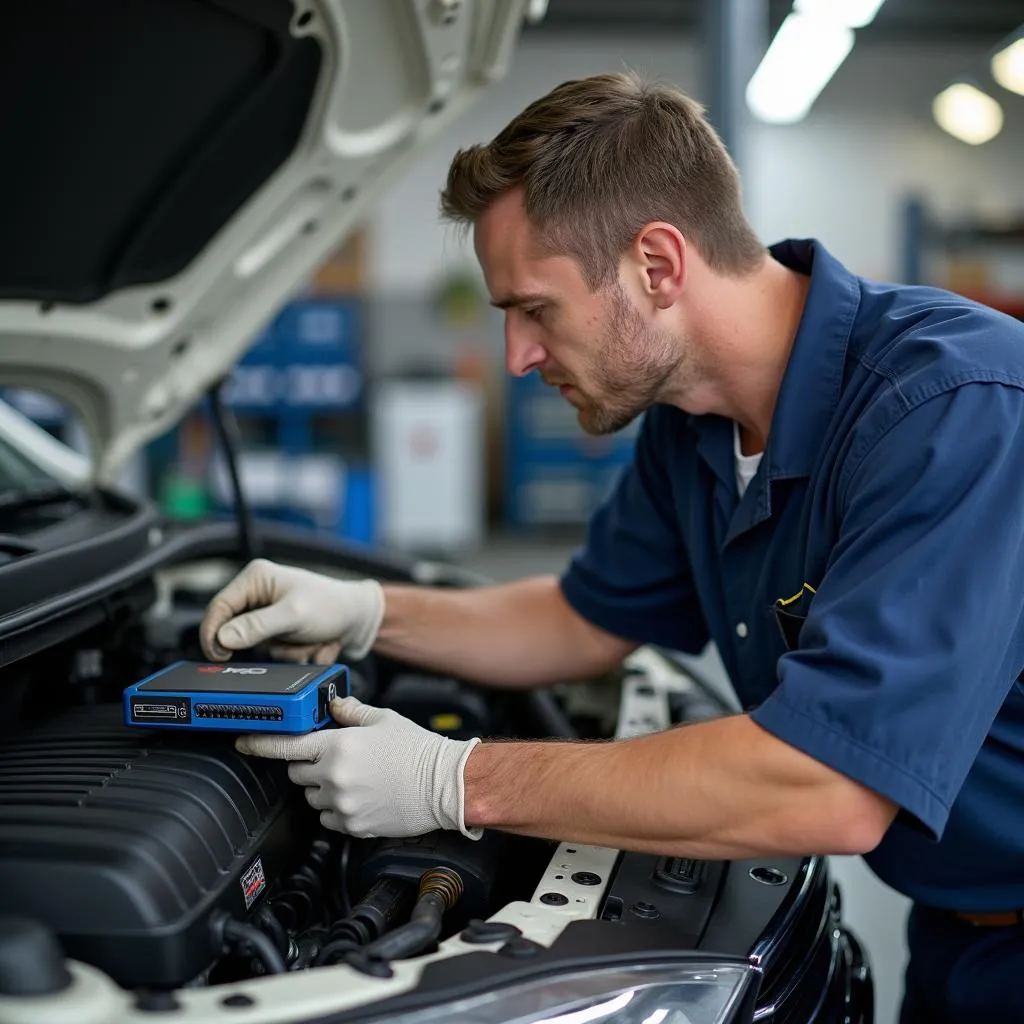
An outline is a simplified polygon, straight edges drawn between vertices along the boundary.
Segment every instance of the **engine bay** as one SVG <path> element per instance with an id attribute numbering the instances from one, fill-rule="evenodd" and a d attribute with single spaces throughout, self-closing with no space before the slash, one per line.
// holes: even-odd
<path id="1" fill-rule="evenodd" d="M 195 1021 L 259 1003 L 270 1019 L 296 1019 L 292 978 L 325 979 L 300 991 L 311 1005 L 360 1017 L 417 999 L 437 1002 L 471 984 L 493 988 L 531 964 L 547 972 L 562 964 L 692 956 L 706 949 L 757 971 L 762 1002 L 807 1014 L 774 1019 L 817 1021 L 815 1006 L 826 1001 L 849 1020 L 867 1020 L 851 1010 L 871 987 L 856 940 L 840 929 L 838 894 L 822 860 L 792 858 L 724 864 L 617 851 L 489 831 L 477 842 L 447 831 L 409 840 L 355 839 L 324 828 L 281 762 L 242 756 L 229 733 L 156 730 L 123 725 L 120 698 L 125 686 L 179 659 L 201 659 L 197 626 L 219 579 L 208 587 L 164 580 L 159 573 L 121 593 L 104 608 L 103 623 L 45 645 L 0 670 L 0 933 L 0 1021 L 8 998 L 74 1006 L 97 1021 L 142 1019 L 151 1012 L 184 1008 Z M 423 726 L 456 738 L 617 739 L 723 713 L 715 698 L 659 654 L 643 649 L 610 678 L 550 692 L 487 691 L 373 655 L 350 666 L 352 690 L 361 700 L 392 708 Z M 243 660 L 270 660 L 258 649 Z"/>
<path id="2" fill-rule="evenodd" d="M 357 840 L 326 830 L 288 777 L 286 763 L 240 755 L 232 734 L 133 729 L 124 726 L 119 698 L 124 685 L 180 655 L 201 657 L 196 633 L 206 595 L 186 595 L 161 614 L 141 601 L 136 614 L 127 611 L 114 644 L 109 627 L 6 669 L 18 682 L 3 689 L 5 735 L 0 747 L 0 871 L 5 879 L 0 914 L 41 922 L 56 936 L 67 956 L 96 966 L 125 989 L 170 990 L 322 966 L 346 960 L 378 975 L 387 961 L 374 951 L 373 943 L 389 935 L 388 956 L 416 954 L 508 903 L 530 897 L 557 844 L 494 833 L 475 843 L 458 834 L 438 833 L 412 840 Z M 469 686 L 412 672 L 370 657 L 352 671 L 353 692 L 453 737 L 480 735 L 545 735 L 525 705 L 516 715 L 513 700 L 487 700 Z M 411 928 L 418 907 L 439 896 L 441 912 L 429 928 Z"/>

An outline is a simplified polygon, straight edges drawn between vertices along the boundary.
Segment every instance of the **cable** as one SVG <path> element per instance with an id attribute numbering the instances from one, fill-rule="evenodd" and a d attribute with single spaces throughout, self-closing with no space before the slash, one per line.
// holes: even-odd
<path id="1" fill-rule="evenodd" d="M 221 385 L 219 381 L 209 389 L 208 394 L 214 426 L 229 474 L 238 530 L 239 552 L 241 558 L 246 564 L 257 555 L 253 517 L 242 487 L 238 467 L 238 452 L 241 446 L 237 422 L 229 409 L 224 405 L 221 395 Z"/>
<path id="2" fill-rule="evenodd" d="M 316 961 L 317 966 L 343 959 L 346 954 L 374 941 L 394 927 L 397 922 L 405 919 L 412 907 L 416 894 L 415 884 L 408 880 L 386 876 L 378 879 L 346 916 L 332 926 L 328 933 L 327 942 L 319 952 Z"/>
<path id="3" fill-rule="evenodd" d="M 580 739 L 580 734 L 563 711 L 550 691 L 532 689 L 525 692 L 526 700 L 547 735 L 557 739 Z"/>
<path id="4" fill-rule="evenodd" d="M 338 892 L 340 899 L 342 915 L 346 917 L 351 914 L 352 908 L 348 888 L 348 876 L 351 853 L 351 836 L 346 836 L 343 841 L 339 859 L 339 869 Z"/>
<path id="5" fill-rule="evenodd" d="M 278 919 L 269 903 L 263 903 L 252 916 L 252 922 L 262 931 L 270 937 L 281 954 L 286 957 L 289 949 L 289 937 L 286 930 Z"/>
<path id="6" fill-rule="evenodd" d="M 312 963 L 313 967 L 318 967 L 343 961 L 347 954 L 359 951 L 362 947 L 358 942 L 348 939 L 336 939 L 327 943 L 317 951 Z"/>
<path id="7" fill-rule="evenodd" d="M 224 921 L 223 932 L 224 939 L 232 943 L 249 946 L 262 964 L 267 974 L 280 974 L 286 972 L 286 966 L 283 958 L 270 937 L 252 925 L 232 919 Z"/>
<path id="8" fill-rule="evenodd" d="M 390 976 L 388 961 L 412 956 L 430 947 L 441 933 L 443 915 L 455 905 L 463 892 L 464 884 L 460 875 L 448 867 L 437 867 L 427 871 L 421 876 L 418 897 L 409 922 L 381 936 L 362 949 L 347 954 L 346 962 L 356 969 L 366 973 Z"/>

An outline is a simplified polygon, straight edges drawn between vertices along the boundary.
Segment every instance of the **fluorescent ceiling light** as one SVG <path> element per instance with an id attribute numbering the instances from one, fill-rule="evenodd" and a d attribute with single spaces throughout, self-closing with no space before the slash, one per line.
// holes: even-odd
<path id="1" fill-rule="evenodd" d="M 874 19 L 884 0 L 796 0 L 794 7 L 797 12 L 817 16 L 851 28 L 861 28 L 867 25 Z"/>
<path id="2" fill-rule="evenodd" d="M 938 95 L 933 102 L 933 114 L 936 121 L 945 131 L 964 142 L 973 145 L 983 144 L 997 135 L 1003 126 L 1003 111 L 998 102 L 974 86 L 967 83 L 955 83 Z"/>
<path id="3" fill-rule="evenodd" d="M 531 23 L 535 24 L 542 21 L 546 15 L 549 0 L 529 0 L 526 15 L 527 20 Z"/>
<path id="4" fill-rule="evenodd" d="M 795 123 L 805 117 L 819 94 L 852 49 L 855 35 L 851 29 L 834 21 L 804 14 L 791 13 L 783 22 L 746 89 L 746 100 L 752 112 L 763 121 L 779 124 Z"/>
<path id="5" fill-rule="evenodd" d="M 1024 95 L 1024 37 L 1017 40 L 996 54 L 991 60 L 991 69 L 993 77 L 998 84 L 1009 91 Z"/>

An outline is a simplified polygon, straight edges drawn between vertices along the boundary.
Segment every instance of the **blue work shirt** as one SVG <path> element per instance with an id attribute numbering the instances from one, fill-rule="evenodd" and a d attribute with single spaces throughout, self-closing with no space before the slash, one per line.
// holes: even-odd
<path id="1" fill-rule="evenodd" d="M 897 803 L 902 810 L 881 844 L 865 858 L 883 881 L 925 905 L 979 911 L 1024 907 L 1024 420 L 1024 323 L 940 289 L 878 284 L 851 274 L 815 240 L 790 241 L 771 247 L 774 259 L 811 277 L 808 294 L 758 471 L 741 500 L 737 494 L 732 421 L 658 405 L 646 413 L 633 461 L 589 525 L 587 539 L 561 579 L 566 599 L 585 619 L 616 635 L 693 654 L 714 640 L 744 708 L 768 732 Z"/>

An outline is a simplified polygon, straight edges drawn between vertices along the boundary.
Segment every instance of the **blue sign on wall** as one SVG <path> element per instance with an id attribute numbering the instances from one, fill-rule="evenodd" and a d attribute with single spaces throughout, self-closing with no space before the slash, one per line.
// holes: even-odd
<path id="1" fill-rule="evenodd" d="M 361 348 L 361 306 L 356 300 L 301 300 L 289 304 L 257 339 L 236 367 L 225 389 L 225 401 L 238 411 L 268 413 L 279 411 L 337 412 L 355 409 L 362 403 L 365 387 Z"/>
<path id="2" fill-rule="evenodd" d="M 586 434 L 578 423 L 576 410 L 554 389 L 544 385 L 538 374 L 532 373 L 525 377 L 510 379 L 507 394 L 507 432 L 506 511 L 509 522 L 516 525 L 583 524 L 613 488 L 624 466 L 631 460 L 640 423 L 640 418 L 616 435 L 594 437 Z"/>

